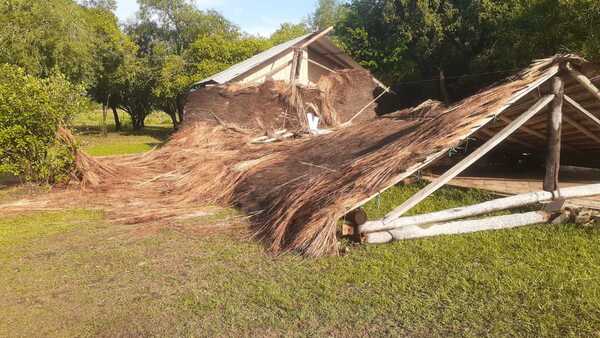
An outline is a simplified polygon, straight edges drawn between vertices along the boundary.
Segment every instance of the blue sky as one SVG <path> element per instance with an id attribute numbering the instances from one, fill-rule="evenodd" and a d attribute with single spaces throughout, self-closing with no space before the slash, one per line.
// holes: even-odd
<path id="1" fill-rule="evenodd" d="M 297 23 L 303 20 L 307 15 L 313 11 L 317 0 L 212 0 L 196 0 L 195 2 L 200 9 L 214 9 L 220 12 L 227 18 L 239 26 L 245 31 L 252 34 L 259 34 L 265 36 L 269 35 L 278 28 L 281 23 L 288 22 Z M 123 21 L 133 17 L 138 8 L 136 0 L 117 0 L 118 5 L 117 12 L 118 17 Z"/>

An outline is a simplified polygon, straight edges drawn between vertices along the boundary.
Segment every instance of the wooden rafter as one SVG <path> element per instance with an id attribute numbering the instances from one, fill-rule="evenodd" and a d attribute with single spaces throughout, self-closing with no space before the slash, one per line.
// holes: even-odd
<path id="1" fill-rule="evenodd" d="M 566 102 L 570 104 L 571 106 L 591 120 L 599 127 L 600 127 L 600 119 L 599 119 L 593 114 L 567 95 L 564 96 Z"/>
<path id="2" fill-rule="evenodd" d="M 570 63 L 567 63 L 566 67 L 570 74 L 586 89 L 599 100 L 600 100 L 600 91 L 593 83 L 590 79 L 575 69 L 574 69 Z"/>
<path id="3" fill-rule="evenodd" d="M 426 187 L 417 193 L 385 217 L 384 222 L 390 221 L 401 216 L 440 188 L 466 169 L 512 134 L 526 123 L 530 118 L 534 116 L 546 107 L 556 96 L 552 94 L 543 97 L 529 109 L 489 140 L 468 156 L 435 180 Z"/>

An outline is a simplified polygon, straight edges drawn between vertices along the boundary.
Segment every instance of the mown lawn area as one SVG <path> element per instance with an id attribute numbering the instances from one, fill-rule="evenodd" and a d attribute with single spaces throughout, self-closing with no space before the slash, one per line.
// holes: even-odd
<path id="1" fill-rule="evenodd" d="M 73 122 L 78 140 L 85 151 L 93 156 L 105 156 L 134 154 L 148 151 L 164 143 L 173 131 L 171 120 L 166 114 L 157 112 L 150 115 L 147 119 L 145 128 L 138 131 L 134 131 L 131 126 L 131 121 L 127 114 L 120 112 L 120 118 L 123 126 L 121 131 L 115 131 L 115 124 L 112 116 L 112 112 L 109 113 L 107 121 L 107 135 L 103 135 L 100 122 L 102 118 L 102 114 L 101 110 L 92 110 L 88 113 L 75 117 Z"/>
<path id="2" fill-rule="evenodd" d="M 542 225 L 517 229 L 407 241 L 379 246 L 349 245 L 345 256 L 310 259 L 289 255 L 274 257 L 265 252 L 262 246 L 247 237 L 244 220 L 235 210 L 207 208 L 207 215 L 184 224 L 143 226 L 108 223 L 100 210 L 75 210 L 0 216 L 0 336 L 340 336 L 561 336 L 600 337 L 600 226 Z M 492 199 L 493 195 L 475 190 L 444 188 L 425 201 L 415 212 L 432 211 Z M 370 217 L 380 217 L 418 190 L 419 184 L 391 189 L 366 207 Z M 232 230 L 216 235 L 203 235 L 204 227 L 215 224 L 235 225 Z M 17 187 L 0 190 L 1 201 L 21 198 L 25 192 Z"/>

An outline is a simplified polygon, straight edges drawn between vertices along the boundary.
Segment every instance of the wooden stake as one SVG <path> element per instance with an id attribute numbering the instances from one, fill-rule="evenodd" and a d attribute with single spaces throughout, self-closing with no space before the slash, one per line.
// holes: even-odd
<path id="1" fill-rule="evenodd" d="M 494 148 L 512 134 L 534 116 L 543 109 L 554 99 L 555 95 L 551 94 L 543 97 L 534 105 L 493 137 L 468 156 L 435 180 L 385 217 L 383 222 L 387 223 L 399 217 L 411 209 L 470 166 L 475 162 Z"/>
<path id="2" fill-rule="evenodd" d="M 558 192 L 537 191 L 498 199 L 470 206 L 455 208 L 432 213 L 399 218 L 391 222 L 386 224 L 381 220 L 370 221 L 360 226 L 359 231 L 362 233 L 367 233 L 387 231 L 408 226 L 416 226 L 451 221 L 463 218 L 472 217 L 499 211 L 507 210 L 519 207 L 550 201 L 558 196 Z M 561 197 L 568 199 L 595 196 L 600 194 L 600 184 L 593 184 L 565 188 L 560 191 Z"/>
<path id="3" fill-rule="evenodd" d="M 564 91 L 564 83 L 560 77 L 556 76 L 553 81 L 552 87 L 554 96 L 552 104 L 552 111 L 548 114 L 547 133 L 548 135 L 547 140 L 546 173 L 544 181 L 543 188 L 546 191 L 552 192 L 558 190 L 558 179 L 560 163 L 562 122 L 562 111 Z"/>
<path id="4" fill-rule="evenodd" d="M 412 239 L 444 235 L 471 233 L 481 231 L 506 229 L 549 222 L 552 214 L 542 211 L 500 216 L 476 220 L 459 221 L 432 225 L 431 227 L 425 228 L 418 226 L 410 226 L 385 232 L 379 232 L 366 234 L 363 238 L 366 243 L 375 244 L 381 244 L 399 240 Z"/>

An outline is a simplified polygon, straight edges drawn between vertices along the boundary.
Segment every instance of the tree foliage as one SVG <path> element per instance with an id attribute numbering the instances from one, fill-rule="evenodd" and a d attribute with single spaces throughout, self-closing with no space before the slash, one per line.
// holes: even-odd
<path id="1" fill-rule="evenodd" d="M 56 133 L 59 126 L 68 122 L 70 118 L 88 108 L 87 101 L 83 95 L 83 87 L 71 85 L 63 75 L 52 75 L 46 79 L 40 79 L 26 74 L 24 69 L 14 66 L 3 64 L 0 68 L 0 172 L 11 173 L 29 180 L 42 181 L 53 183 L 62 179 L 67 175 L 72 164 L 73 159 L 70 150 L 64 145 L 56 142 Z"/>
<path id="2" fill-rule="evenodd" d="M 307 34 L 310 32 L 309 28 L 306 24 L 302 23 L 296 24 L 287 23 L 283 23 L 270 37 L 270 42 L 274 45 L 278 45 L 293 39 Z"/>
<path id="3" fill-rule="evenodd" d="M 447 85 L 451 98 L 456 100 L 528 64 L 532 59 L 549 56 L 559 52 L 576 52 L 592 58 L 597 57 L 600 38 L 597 31 L 600 15 L 599 2 L 591 0 L 361 0 L 354 0 L 346 5 L 347 13 L 337 25 L 336 34 L 346 49 L 366 67 L 389 84 L 410 83 L 398 87 L 405 104 L 413 104 L 417 100 L 429 97 L 441 98 L 444 85 L 439 83 L 441 75 L 449 79 Z M 489 75 L 471 76 L 467 74 L 483 74 Z"/>

